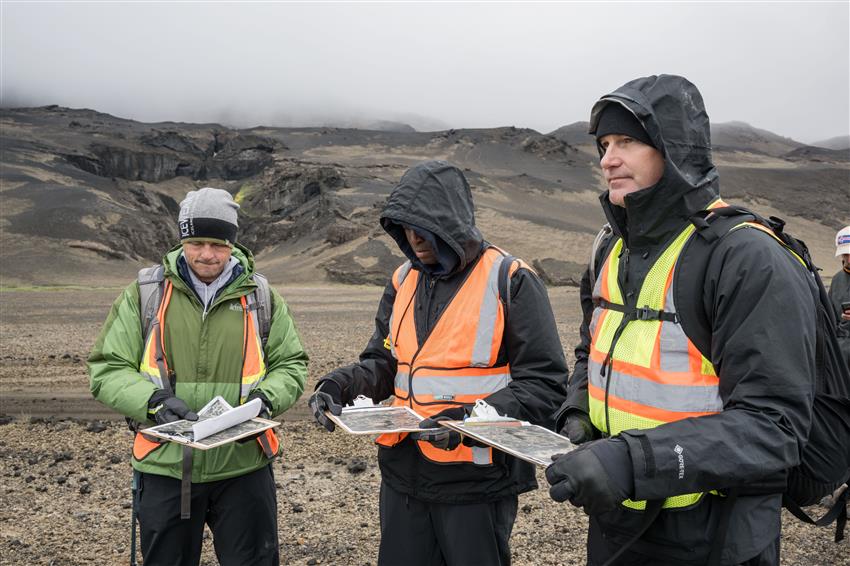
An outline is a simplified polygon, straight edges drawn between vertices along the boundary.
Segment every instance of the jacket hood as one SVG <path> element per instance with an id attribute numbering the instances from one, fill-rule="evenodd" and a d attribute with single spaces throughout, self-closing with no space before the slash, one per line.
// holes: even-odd
<path id="1" fill-rule="evenodd" d="M 390 195 L 380 217 L 381 226 L 395 240 L 399 247 L 415 266 L 422 269 L 422 265 L 413 252 L 404 233 L 404 225 L 421 228 L 431 233 L 438 239 L 437 246 L 440 253 L 443 244 L 457 256 L 458 262 L 449 273 L 459 272 L 476 259 L 483 247 L 483 236 L 475 225 L 474 208 L 470 187 L 461 170 L 445 161 L 428 161 L 414 166 L 405 173 Z"/>
<path id="2" fill-rule="evenodd" d="M 720 195 L 718 175 L 711 158 L 710 122 L 701 95 L 695 85 L 683 77 L 672 75 L 654 75 L 633 80 L 599 99 L 591 110 L 589 133 L 595 135 L 601 112 L 608 104 L 620 104 L 635 115 L 665 160 L 665 169 L 661 180 L 655 185 L 627 195 L 624 200 L 625 209 L 610 204 L 607 191 L 600 197 L 608 219 L 629 245 L 638 245 L 645 239 L 654 242 L 663 239 L 695 213 L 705 208 Z"/>

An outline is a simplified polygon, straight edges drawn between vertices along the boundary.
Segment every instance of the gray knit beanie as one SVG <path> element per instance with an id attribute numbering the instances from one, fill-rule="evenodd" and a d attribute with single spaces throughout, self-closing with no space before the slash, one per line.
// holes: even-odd
<path id="1" fill-rule="evenodd" d="M 240 207 L 226 190 L 207 187 L 196 191 L 190 191 L 181 203 L 178 221 L 179 232 L 181 241 L 195 239 L 214 240 L 232 244 L 236 241 L 237 227 L 237 211 Z"/>

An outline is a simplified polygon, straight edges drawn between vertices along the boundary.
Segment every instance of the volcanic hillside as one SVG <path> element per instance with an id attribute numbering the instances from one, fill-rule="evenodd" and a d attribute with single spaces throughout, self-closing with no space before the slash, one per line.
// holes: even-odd
<path id="1" fill-rule="evenodd" d="M 3 285 L 117 285 L 133 277 L 138 268 L 157 260 L 176 240 L 175 220 L 179 202 L 188 190 L 211 185 L 229 190 L 240 204 L 240 241 L 254 251 L 261 270 L 276 282 L 332 282 L 382 284 L 400 260 L 398 249 L 376 224 L 381 204 L 407 167 L 425 159 L 446 159 L 463 168 L 473 189 L 478 224 L 489 240 L 535 264 L 550 284 L 575 284 L 603 217 L 597 199 L 603 189 L 594 145 L 583 122 L 566 126 L 548 134 L 513 127 L 424 133 L 405 126 L 376 130 L 329 128 L 257 128 L 239 131 L 216 124 L 140 123 L 92 111 L 53 107 L 0 110 L 0 143 L 2 147 L 0 241 Z M 846 205 L 850 200 L 850 151 L 809 146 L 737 122 L 715 126 L 715 161 L 720 168 L 724 198 L 788 220 L 790 230 L 804 238 L 827 273 L 832 273 L 832 239 L 835 229 L 848 222 Z"/>

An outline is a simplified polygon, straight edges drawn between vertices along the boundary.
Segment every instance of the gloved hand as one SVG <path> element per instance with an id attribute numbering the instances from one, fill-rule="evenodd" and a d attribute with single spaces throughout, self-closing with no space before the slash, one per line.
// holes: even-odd
<path id="1" fill-rule="evenodd" d="M 580 410 L 571 410 L 566 414 L 564 424 L 559 432 L 560 435 L 565 436 L 574 444 L 578 445 L 593 440 L 596 434 L 596 430 L 592 424 L 589 415 Z"/>
<path id="2" fill-rule="evenodd" d="M 271 419 L 271 404 L 263 393 L 256 391 L 250 394 L 245 402 L 249 402 L 255 399 L 260 399 L 262 402 L 262 407 L 258 416 L 260 418 L 267 419 Z"/>
<path id="3" fill-rule="evenodd" d="M 584 508 L 585 513 L 592 515 L 606 512 L 617 508 L 624 500 L 632 497 L 634 489 L 633 470 L 628 446 L 623 439 L 615 437 L 588 443 L 569 453 L 553 455 L 553 463 L 546 468 L 546 478 L 550 485 L 550 495 L 555 501 L 562 502 L 568 500 L 575 506 Z"/>
<path id="4" fill-rule="evenodd" d="M 329 380 L 321 380 L 314 394 L 309 399 L 308 404 L 313 413 L 315 420 L 331 432 L 335 430 L 335 424 L 325 414 L 326 409 L 334 415 L 340 415 L 342 410 L 341 389 L 337 383 Z"/>
<path id="5" fill-rule="evenodd" d="M 486 444 L 481 442 L 480 442 L 473 438 L 469 436 L 463 435 L 462 438 L 462 443 L 463 445 L 471 448 L 476 447 L 481 447 L 486 448 L 490 446 Z"/>
<path id="6" fill-rule="evenodd" d="M 466 407 L 452 407 L 423 420 L 419 424 L 419 428 L 424 430 L 418 432 L 414 432 L 410 434 L 411 439 L 428 442 L 438 448 L 445 450 L 454 450 L 461 442 L 461 435 L 457 432 L 439 425 L 439 421 L 458 420 L 463 420 L 468 414 Z"/>
<path id="7" fill-rule="evenodd" d="M 190 409 L 184 401 L 161 389 L 154 392 L 148 402 L 148 416 L 159 425 L 168 423 L 183 419 L 194 421 L 198 419 L 198 415 Z"/>
<path id="8" fill-rule="evenodd" d="M 250 394 L 246 400 L 246 403 L 251 401 L 256 398 L 260 399 L 262 402 L 262 407 L 258 415 L 259 418 L 267 419 L 271 419 L 270 403 L 262 392 L 255 391 Z M 260 432 L 255 434 L 244 437 L 235 441 L 239 444 L 244 444 L 256 440 L 261 435 L 266 433 L 264 432 Z"/>

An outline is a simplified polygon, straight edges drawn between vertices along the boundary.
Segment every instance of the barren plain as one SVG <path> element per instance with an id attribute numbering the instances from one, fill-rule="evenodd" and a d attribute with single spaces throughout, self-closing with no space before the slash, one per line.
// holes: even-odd
<path id="1" fill-rule="evenodd" d="M 0 565 L 128 565 L 130 541 L 130 434 L 121 418 L 90 398 L 84 361 L 119 288 L 0 289 L 0 497 Z M 284 565 L 375 565 L 380 529 L 377 506 L 380 479 L 371 438 L 324 432 L 307 417 L 306 395 L 286 414 L 280 431 L 285 455 L 273 464 L 278 490 L 279 535 Z M 339 365 L 354 361 L 371 332 L 375 308 L 381 292 L 380 287 L 327 285 L 293 287 L 277 285 L 294 312 L 301 336 L 311 358 L 308 392 L 319 376 Z M 545 479 L 539 474 L 541 489 L 521 496 L 512 539 L 513 562 L 518 566 L 584 564 L 586 515 L 567 504 L 557 504 L 548 497 Z M 846 565 L 850 560 L 850 541 L 833 543 L 834 528 L 810 528 L 787 514 L 783 518 L 782 565 Z M 550 288 L 550 296 L 570 364 L 579 322 L 577 289 L 570 287 Z M 209 566 L 217 564 L 208 532 L 201 564 Z"/>

